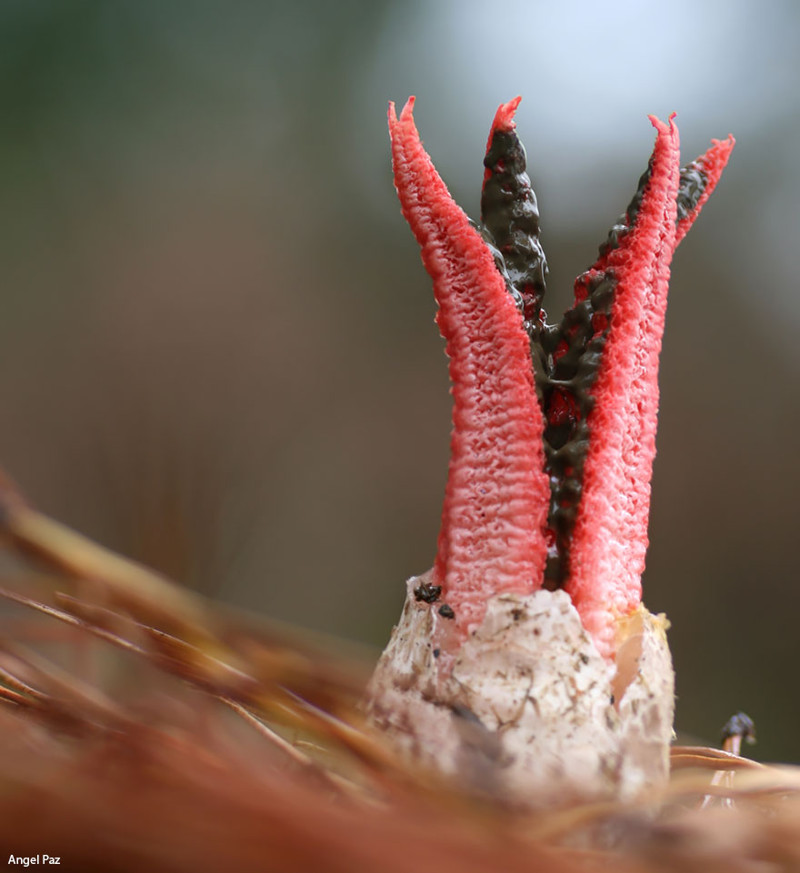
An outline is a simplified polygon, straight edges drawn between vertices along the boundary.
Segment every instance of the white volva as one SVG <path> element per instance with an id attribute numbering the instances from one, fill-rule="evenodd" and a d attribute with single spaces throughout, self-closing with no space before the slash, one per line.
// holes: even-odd
<path id="1" fill-rule="evenodd" d="M 667 781 L 674 706 L 674 679 L 664 617 L 651 615 L 644 607 L 619 622 L 616 665 L 601 656 L 584 628 L 566 592 L 541 590 L 529 595 L 501 594 L 488 599 L 485 619 L 451 656 L 454 640 L 448 640 L 452 622 L 438 614 L 439 604 L 416 601 L 413 589 L 430 579 L 427 575 L 410 579 L 404 611 L 369 683 L 369 718 L 410 758 L 456 779 L 468 790 L 531 806 L 592 799 L 631 798 Z"/>

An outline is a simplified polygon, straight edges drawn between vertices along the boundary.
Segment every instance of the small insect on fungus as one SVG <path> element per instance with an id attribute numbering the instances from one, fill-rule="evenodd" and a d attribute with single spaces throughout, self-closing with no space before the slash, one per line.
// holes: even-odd
<path id="1" fill-rule="evenodd" d="M 461 780 L 465 787 L 529 804 L 635 795 L 666 780 L 673 715 L 673 674 L 664 617 L 650 614 L 641 602 L 658 400 L 658 369 L 671 257 L 715 187 L 734 146 L 732 136 L 681 170 L 677 126 L 650 117 L 656 133 L 655 149 L 630 205 L 613 227 L 594 264 L 575 281 L 575 302 L 559 323 L 549 324 L 542 306 L 547 268 L 539 237 L 539 212 L 513 118 L 521 98 L 500 106 L 491 129 L 485 161 L 480 225 L 474 226 L 453 200 L 422 146 L 413 118 L 413 96 L 398 117 L 390 103 L 389 120 L 395 183 L 404 214 L 419 244 L 439 308 L 436 320 L 446 343 L 453 397 L 451 456 L 436 558 L 430 572 L 410 580 L 403 614 L 372 678 L 368 703 L 371 720 L 408 754 Z M 467 708 L 496 739 L 490 755 L 453 726 L 453 713 Z"/>

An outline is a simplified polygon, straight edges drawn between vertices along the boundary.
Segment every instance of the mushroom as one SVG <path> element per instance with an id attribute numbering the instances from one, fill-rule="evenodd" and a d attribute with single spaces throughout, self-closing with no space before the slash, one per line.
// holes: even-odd
<path id="1" fill-rule="evenodd" d="M 735 142 L 731 136 L 681 170 L 677 126 L 650 117 L 657 133 L 654 152 L 631 203 L 611 231 L 594 265 L 575 281 L 575 302 L 558 324 L 548 324 L 542 305 L 547 267 L 539 236 L 539 213 L 513 117 L 521 98 L 499 106 L 488 141 L 479 226 L 472 223 L 451 197 L 424 149 L 414 122 L 412 96 L 398 118 L 391 103 L 389 117 L 395 183 L 405 217 L 417 239 L 439 308 L 436 320 L 446 343 L 453 397 L 451 454 L 437 554 L 431 571 L 409 580 L 404 610 L 368 688 L 368 717 L 409 757 L 458 780 L 466 790 L 529 806 L 595 799 L 632 798 L 666 782 L 674 706 L 674 679 L 664 616 L 650 614 L 641 601 L 658 402 L 658 370 L 671 257 L 717 183 Z"/>

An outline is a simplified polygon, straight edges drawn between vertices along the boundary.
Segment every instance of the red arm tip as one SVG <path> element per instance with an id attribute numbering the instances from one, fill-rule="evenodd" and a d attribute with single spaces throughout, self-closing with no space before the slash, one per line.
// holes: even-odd
<path id="1" fill-rule="evenodd" d="M 508 132 L 515 129 L 515 124 L 514 115 L 521 101 L 521 96 L 518 96 L 510 101 L 499 106 L 491 127 L 487 144 L 486 151 L 490 149 L 493 138 L 497 132 Z"/>
<path id="2" fill-rule="evenodd" d="M 413 110 L 415 103 L 415 96 L 411 95 L 406 102 L 401 113 L 401 119 L 404 120 L 413 118 Z"/>
<path id="3" fill-rule="evenodd" d="M 492 126 L 492 132 L 499 130 L 508 131 L 514 129 L 515 125 L 514 116 L 517 109 L 521 101 L 521 95 L 506 103 L 500 105 L 496 113 Z"/>
<path id="4" fill-rule="evenodd" d="M 676 231 L 675 246 L 677 246 L 686 234 L 698 216 L 706 202 L 715 188 L 729 159 L 735 145 L 735 139 L 730 133 L 725 140 L 712 139 L 712 146 L 703 154 L 696 161 L 706 178 L 705 188 L 693 210 L 684 218 L 678 222 Z"/>
<path id="5" fill-rule="evenodd" d="M 388 116 L 389 125 L 391 130 L 401 121 L 413 120 L 413 109 L 415 102 L 415 96 L 411 95 L 408 99 L 402 109 L 398 120 L 396 109 L 396 105 L 394 101 L 389 101 Z"/>

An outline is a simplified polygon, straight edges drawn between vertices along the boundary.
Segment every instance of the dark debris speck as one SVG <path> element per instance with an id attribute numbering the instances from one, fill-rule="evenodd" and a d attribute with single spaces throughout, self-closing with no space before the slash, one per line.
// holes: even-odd
<path id="1" fill-rule="evenodd" d="M 426 603 L 431 604 L 437 601 L 441 594 L 442 589 L 441 586 L 433 585 L 429 583 L 422 583 L 414 589 L 414 595 L 417 602 L 422 601 Z"/>

